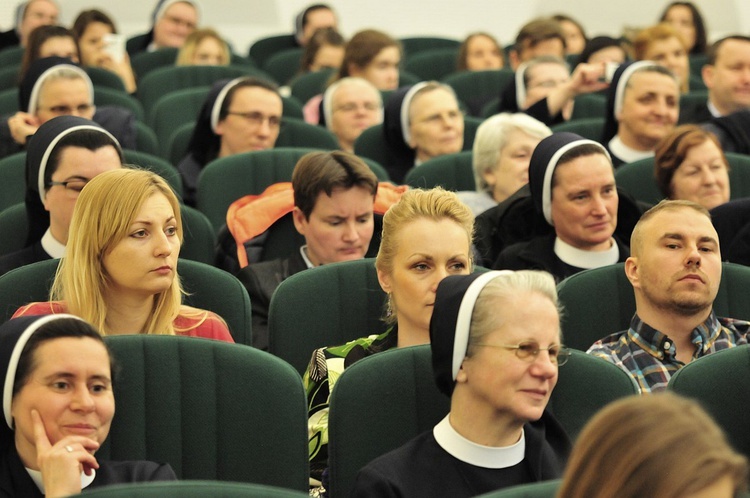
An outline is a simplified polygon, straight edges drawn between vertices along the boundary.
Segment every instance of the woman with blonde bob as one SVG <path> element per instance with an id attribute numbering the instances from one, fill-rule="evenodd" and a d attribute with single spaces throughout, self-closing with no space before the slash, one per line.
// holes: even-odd
<path id="1" fill-rule="evenodd" d="M 178 53 L 175 65 L 179 66 L 198 65 L 216 65 L 225 66 L 230 64 L 231 57 L 229 48 L 227 44 L 215 29 L 207 28 L 203 28 L 195 31 L 187 37 L 185 43 Z"/>
<path id="2" fill-rule="evenodd" d="M 651 396 L 629 397 L 610 404 L 591 419 L 579 436 L 570 457 L 558 498 L 638 498 L 642 497 L 681 498 L 697 497 L 730 498 L 746 488 L 748 469 L 747 459 L 733 450 L 722 431 L 697 402 L 669 393 L 661 393 Z"/>
<path id="3" fill-rule="evenodd" d="M 179 201 L 164 179 L 148 171 L 135 169 L 120 169 L 98 175 L 88 183 L 79 196 L 72 218 L 66 256 L 61 259 L 50 293 L 50 302 L 32 303 L 19 309 L 14 316 L 67 313 L 78 316 L 91 323 L 105 335 L 137 333 L 196 336 L 234 342 L 222 318 L 210 312 L 182 305 L 182 290 L 176 268 L 183 232 Z"/>

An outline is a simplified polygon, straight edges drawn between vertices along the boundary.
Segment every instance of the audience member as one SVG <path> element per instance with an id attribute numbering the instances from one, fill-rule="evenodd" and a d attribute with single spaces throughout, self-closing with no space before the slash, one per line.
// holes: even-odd
<path id="1" fill-rule="evenodd" d="M 715 135 L 695 125 L 681 125 L 657 144 L 655 159 L 655 174 L 657 185 L 666 198 L 692 201 L 709 210 L 728 201 L 730 197 L 730 186 L 728 174 L 729 164 Z"/>
<path id="2" fill-rule="evenodd" d="M 607 36 L 598 36 L 588 40 L 584 49 L 579 55 L 577 64 L 584 63 L 592 64 L 613 62 L 619 64 L 624 63 L 628 58 L 627 53 L 621 41 L 617 39 Z"/>
<path id="3" fill-rule="evenodd" d="M 215 159 L 251 151 L 273 148 L 280 130 L 283 106 L 281 97 L 275 84 L 253 77 L 241 77 L 229 81 L 223 80 L 214 84 L 207 96 L 197 118 L 196 124 L 188 148 L 188 154 L 178 165 L 184 184 L 184 201 L 188 204 L 194 204 L 198 178 L 204 166 Z"/>
<path id="4" fill-rule="evenodd" d="M 666 498 L 694 497 L 733 498 L 747 488 L 748 463 L 746 458 L 732 448 L 722 430 L 697 402 L 669 393 L 662 393 L 656 396 L 639 397 L 632 396 L 611 403 L 594 416 L 583 429 L 571 453 L 558 498 L 639 498 L 648 496 Z"/>
<path id="5" fill-rule="evenodd" d="M 588 38 L 582 25 L 570 16 L 562 14 L 552 15 L 552 19 L 558 22 L 562 29 L 566 44 L 565 55 L 576 55 L 581 53 L 584 49 L 588 41 Z"/>
<path id="6" fill-rule="evenodd" d="M 689 86 L 690 72 L 690 63 L 685 43 L 676 29 L 666 22 L 641 30 L 633 40 L 634 60 L 648 60 L 653 61 L 669 69 L 677 78 L 682 93 L 686 93 L 690 90 Z"/>
<path id="7" fill-rule="evenodd" d="M 628 330 L 609 335 L 593 344 L 588 352 L 615 364 L 631 375 L 644 393 L 664 390 L 673 373 L 691 361 L 717 351 L 747 343 L 746 334 L 750 328 L 750 322 L 717 317 L 711 308 L 720 284 L 722 268 L 718 236 L 707 210 L 694 202 L 665 200 L 645 213 L 634 229 L 631 240 L 632 255 L 625 261 L 625 273 L 635 292 L 636 313 Z"/>
<path id="8" fill-rule="evenodd" d="M 474 142 L 472 159 L 476 188 L 476 192 L 458 192 L 459 198 L 471 208 L 473 213 L 477 215 L 505 200 L 528 182 L 528 172 L 531 155 L 540 141 L 553 133 L 546 125 L 523 113 L 512 114 L 502 113 L 488 118 L 478 127 Z"/>
<path id="9" fill-rule="evenodd" d="M 295 17 L 294 36 L 299 46 L 305 47 L 317 30 L 324 28 L 331 28 L 338 29 L 338 22 L 336 14 L 330 6 L 325 4 L 314 4 L 307 7 Z"/>
<path id="10" fill-rule="evenodd" d="M 464 120 L 454 91 L 450 86 L 434 81 L 430 81 L 400 88 L 390 96 L 385 106 L 384 119 L 384 128 L 385 140 L 394 158 L 393 163 L 384 165 L 393 183 L 402 183 L 409 169 L 430 159 L 447 154 L 457 153 L 462 150 L 464 138 Z"/>
<path id="11" fill-rule="evenodd" d="M 383 121 L 383 107 L 381 94 L 370 82 L 362 78 L 354 77 L 348 77 L 339 80 L 328 87 L 321 102 L 322 107 L 321 122 L 337 137 L 341 150 L 348 152 L 354 152 L 354 143 L 364 130 Z"/>
<path id="12" fill-rule="evenodd" d="M 450 411 L 433 429 L 418 436 L 399 448 L 377 458 L 361 469 L 356 479 L 352 496 L 363 497 L 442 496 L 469 497 L 512 486 L 552 479 L 561 476 L 570 448 L 570 442 L 563 428 L 545 408 L 558 379 L 558 367 L 566 363 L 569 353 L 561 344 L 559 309 L 554 281 L 551 276 L 542 272 L 492 272 L 467 276 L 449 276 L 438 285 L 430 331 L 434 377 L 439 390 L 451 398 Z"/>
<path id="13" fill-rule="evenodd" d="M 72 28 L 80 55 L 80 61 L 83 66 L 89 66 L 103 68 L 116 74 L 120 77 L 127 92 L 133 94 L 137 87 L 133 70 L 130 64 L 129 56 L 125 50 L 117 51 L 117 45 L 111 38 L 115 35 L 120 36 L 112 19 L 102 11 L 95 9 L 82 11 L 76 18 Z"/>
<path id="14" fill-rule="evenodd" d="M 504 67 L 504 53 L 502 48 L 496 39 L 491 35 L 485 32 L 476 32 L 467 36 L 460 46 L 457 61 L 457 71 L 467 71 L 497 70 Z"/>
<path id="15" fill-rule="evenodd" d="M 320 479 L 327 464 L 328 422 L 328 407 L 330 394 L 344 369 L 364 357 L 393 348 L 429 343 L 429 328 L 438 283 L 448 275 L 465 275 L 470 273 L 472 265 L 471 241 L 473 232 L 473 216 L 467 207 L 459 201 L 455 194 L 438 188 L 429 190 L 407 190 L 400 201 L 388 210 L 383 219 L 382 239 L 376 261 L 378 279 L 382 288 L 388 295 L 385 321 L 391 326 L 381 335 L 370 335 L 343 345 L 318 349 L 313 353 L 309 367 L 303 378 L 308 396 L 311 473 L 313 478 Z"/>
<path id="16" fill-rule="evenodd" d="M 679 88 L 677 80 L 671 71 L 650 61 L 639 61 L 622 65 L 616 71 L 608 92 L 606 119 L 601 143 L 607 147 L 615 167 L 649 157 L 653 157 L 656 144 L 673 130 L 678 119 L 679 111 Z"/>
<path id="17" fill-rule="evenodd" d="M 14 28 L 6 32 L 0 33 L 0 50 L 10 47 L 17 46 L 26 47 L 28 38 L 31 32 L 37 27 L 43 25 L 52 25 L 57 24 L 60 11 L 59 6 L 55 0 L 29 0 L 20 2 L 17 7 L 15 13 L 15 23 Z"/>
<path id="18" fill-rule="evenodd" d="M 43 25 L 33 30 L 29 36 L 27 46 L 24 52 L 19 71 L 20 76 L 19 81 L 22 80 L 31 63 L 41 58 L 54 57 L 58 57 L 68 59 L 77 65 L 80 61 L 79 51 L 72 31 L 62 26 L 52 25 Z"/>
<path id="19" fill-rule="evenodd" d="M 60 261 L 50 293 L 51 301 L 31 303 L 17 310 L 14 316 L 70 313 L 94 324 L 103 335 L 134 334 L 138 333 L 194 336 L 234 342 L 223 319 L 211 312 L 182 305 L 183 292 L 176 268 L 183 234 L 179 200 L 164 179 L 146 170 L 118 169 L 102 173 L 91 180 L 80 193 L 71 222 L 66 254 Z"/>
<path id="20" fill-rule="evenodd" d="M 540 56 L 521 64 L 516 70 L 514 79 L 502 90 L 499 107 L 501 112 L 523 112 L 549 126 L 562 123 L 571 119 L 575 97 L 582 94 L 604 90 L 610 85 L 602 79 L 605 72 L 604 64 L 578 64 L 571 75 L 568 64 L 562 59 L 554 56 Z"/>
<path id="21" fill-rule="evenodd" d="M 225 66 L 230 64 L 231 60 L 231 56 L 229 48 L 227 44 L 215 30 L 210 28 L 202 28 L 194 31 L 187 37 L 184 44 L 179 50 L 175 64 L 178 66 L 193 65 L 220 65 Z"/>
<path id="22" fill-rule="evenodd" d="M 307 269 L 326 264 L 363 258 L 368 250 L 374 227 L 373 206 L 378 187 L 378 180 L 367 165 L 354 154 L 321 151 L 308 153 L 299 160 L 292 173 L 292 185 L 294 196 L 293 220 L 296 230 L 305 237 L 305 244 L 287 258 L 255 263 L 244 267 L 237 275 L 248 291 L 253 309 L 253 346 L 262 349 L 268 349 L 268 314 L 271 297 L 278 286 L 291 275 Z"/>
<path id="23" fill-rule="evenodd" d="M 703 18 L 696 6 L 692 2 L 678 1 L 673 1 L 665 9 L 660 19 L 660 22 L 666 22 L 672 25 L 681 35 L 686 45 L 690 55 L 697 55 L 704 54 L 707 50 L 707 32 Z"/>
<path id="24" fill-rule="evenodd" d="M 26 149 L 27 140 L 42 124 L 55 117 L 65 115 L 77 116 L 92 120 L 107 130 L 116 138 L 123 148 L 135 148 L 135 118 L 132 112 L 118 107 L 111 106 L 95 107 L 93 84 L 85 71 L 67 59 L 56 57 L 48 57 L 33 62 L 19 85 L 19 111 L 8 119 L 0 122 L 0 158 Z"/>
<path id="25" fill-rule="evenodd" d="M 702 76 L 704 83 L 708 89 L 708 100 L 686 109 L 681 118 L 681 123 L 703 123 L 714 117 L 722 117 L 738 111 L 750 109 L 750 37 L 738 35 L 732 35 L 716 41 L 708 51 L 708 60 L 702 71 Z"/>
<path id="26" fill-rule="evenodd" d="M 559 23 L 552 19 L 543 18 L 534 20 L 524 25 L 518 33 L 514 46 L 509 52 L 509 57 L 511 68 L 515 71 L 523 63 L 540 56 L 547 55 L 563 58 L 565 54 L 566 45 L 565 36 Z"/>
<path id="27" fill-rule="evenodd" d="M 107 438 L 115 411 L 115 401 L 113 393 L 114 361 L 100 334 L 91 324 L 71 315 L 51 316 L 33 316 L 13 319 L 0 326 L 0 369 L 2 373 L 4 422 L 0 430 L 0 441 L 3 451 L 0 461 L 0 494 L 10 497 L 49 498 L 77 495 L 83 490 L 114 484 L 177 479 L 170 465 L 144 461 L 110 462 L 98 458 L 94 455 Z"/>
<path id="28" fill-rule="evenodd" d="M 509 246 L 501 252 L 492 268 L 517 270 L 526 269 L 537 269 L 547 271 L 560 280 L 585 269 L 595 268 L 625 261 L 629 253 L 628 247 L 613 235 L 617 224 L 619 198 L 615 183 L 613 166 L 606 149 L 599 143 L 585 139 L 573 133 L 561 132 L 552 135 L 542 140 L 532 154 L 529 169 L 529 184 L 532 200 L 537 211 L 543 214 L 547 223 L 554 227 L 554 232 Z"/>
<path id="29" fill-rule="evenodd" d="M 38 261 L 64 256 L 69 236 L 70 223 L 74 206 L 83 187 L 95 176 L 105 171 L 120 168 L 122 163 L 122 152 L 116 138 L 92 121 L 74 116 L 59 116 L 48 121 L 30 138 L 29 151 L 26 156 L 26 192 L 25 199 L 27 226 L 27 233 L 3 234 L 3 236 L 27 237 L 23 249 L 0 257 L 0 275 L 15 268 Z"/>
<path id="30" fill-rule="evenodd" d="M 332 69 L 339 70 L 344 58 L 345 47 L 346 43 L 344 37 L 333 28 L 321 28 L 315 32 L 306 45 L 300 63 L 300 74 L 318 71 L 324 69 Z"/>
<path id="31" fill-rule="evenodd" d="M 155 50 L 168 47 L 179 48 L 184 44 L 188 36 L 197 28 L 200 18 L 200 5 L 197 0 L 158 0 L 153 11 L 151 18 L 152 26 L 149 32 L 139 37 L 132 38 L 128 41 L 127 48 L 128 53 L 132 56 L 139 52 Z"/>

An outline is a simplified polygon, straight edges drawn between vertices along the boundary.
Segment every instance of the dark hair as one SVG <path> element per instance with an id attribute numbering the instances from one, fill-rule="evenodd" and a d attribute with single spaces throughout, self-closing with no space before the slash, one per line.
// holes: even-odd
<path id="1" fill-rule="evenodd" d="M 100 130 L 84 129 L 69 133 L 59 140 L 50 154 L 45 170 L 44 181 L 45 186 L 49 185 L 52 175 L 57 169 L 62 152 L 68 147 L 78 147 L 86 149 L 90 151 L 95 151 L 103 147 L 110 146 L 114 147 L 122 164 L 124 157 L 119 145 L 107 134 Z"/>
<path id="2" fill-rule="evenodd" d="M 59 318 L 41 325 L 30 337 L 23 349 L 19 359 L 13 385 L 13 397 L 19 392 L 28 381 L 30 375 L 37 367 L 35 353 L 43 343 L 60 338 L 91 338 L 102 344 L 107 351 L 110 362 L 110 373 L 114 378 L 115 368 L 114 358 L 101 335 L 94 326 L 83 320 L 75 318 Z"/>
<path id="3" fill-rule="evenodd" d="M 463 71 L 468 69 L 467 65 L 469 45 L 474 38 L 483 37 L 490 39 L 497 48 L 503 64 L 505 63 L 504 51 L 495 37 L 486 32 L 474 32 L 466 37 L 459 47 L 459 50 L 457 58 L 457 71 Z"/>
<path id="4" fill-rule="evenodd" d="M 689 53 L 691 55 L 702 54 L 706 52 L 707 48 L 707 37 L 705 25 L 702 15 L 697 8 L 692 2 L 679 1 L 675 1 L 667 5 L 660 18 L 660 22 L 665 22 L 667 14 L 672 7 L 679 6 L 687 7 L 691 12 L 693 20 L 693 24 L 695 31 L 695 42 L 694 46 L 690 48 Z"/>
<path id="5" fill-rule="evenodd" d="M 356 33 L 349 41 L 346 46 L 344 58 L 336 79 L 340 79 L 350 76 L 349 67 L 351 64 L 363 69 L 368 66 L 377 55 L 384 49 L 390 47 L 397 47 L 403 53 L 401 43 L 387 34 L 378 30 L 368 29 Z"/>
<path id="6" fill-rule="evenodd" d="M 586 43 L 588 42 L 588 37 L 586 34 L 585 30 L 582 25 L 578 21 L 571 17 L 567 15 L 563 14 L 557 14 L 550 17 L 554 20 L 561 24 L 564 20 L 576 26 L 583 38 Z"/>
<path id="7" fill-rule="evenodd" d="M 707 52 L 707 65 L 715 65 L 720 48 L 726 41 L 735 40 L 735 41 L 748 42 L 750 43 L 750 37 L 742 35 L 731 35 L 720 39 L 714 42 L 709 48 Z"/>
<path id="8" fill-rule="evenodd" d="M 555 168 L 552 174 L 551 184 L 551 188 L 554 188 L 557 184 L 557 171 L 559 167 L 581 157 L 589 156 L 599 154 L 607 158 L 611 165 L 611 159 L 607 155 L 601 145 L 586 143 L 575 147 L 565 152 L 556 163 Z"/>
<path id="9" fill-rule="evenodd" d="M 562 43 L 563 48 L 566 48 L 566 41 L 560 25 L 555 19 L 548 18 L 533 20 L 523 26 L 517 35 L 514 48 L 519 54 L 524 48 L 525 43 L 530 48 L 532 48 L 541 42 L 553 39 L 559 39 Z"/>
<path id="10" fill-rule="evenodd" d="M 57 25 L 44 25 L 36 27 L 30 34 L 28 40 L 26 49 L 24 51 L 19 73 L 19 81 L 21 80 L 33 62 L 40 58 L 40 51 L 43 44 L 49 39 L 58 37 L 65 38 L 69 38 L 75 43 L 78 58 L 80 61 L 80 52 L 77 45 L 77 41 L 73 31 L 65 27 Z"/>
<path id="11" fill-rule="evenodd" d="M 231 105 L 234 95 L 240 88 L 255 87 L 263 88 L 276 94 L 281 98 L 278 87 L 275 83 L 256 77 L 246 77 L 241 81 L 234 85 L 227 93 L 222 104 L 219 115 L 219 121 L 225 119 L 228 114 L 230 105 Z"/>
<path id="12" fill-rule="evenodd" d="M 324 46 L 329 46 L 344 47 L 346 42 L 343 36 L 334 28 L 323 28 L 317 30 L 310 39 L 305 47 L 300 63 L 300 74 L 310 72 L 310 67 L 314 61 L 319 50 Z"/>
<path id="13" fill-rule="evenodd" d="M 690 149 L 707 141 L 711 141 L 717 146 L 724 164 L 729 169 L 729 164 L 723 152 L 718 138 L 712 133 L 703 129 L 699 126 L 690 124 L 677 127 L 657 144 L 655 151 L 655 179 L 660 190 L 665 197 L 671 199 L 673 194 L 671 184 L 674 174 L 684 161 Z"/>
<path id="14" fill-rule="evenodd" d="M 584 50 L 580 53 L 575 65 L 582 63 L 588 63 L 591 56 L 595 53 L 605 48 L 614 47 L 621 49 L 624 55 L 624 60 L 628 60 L 628 55 L 627 51 L 623 46 L 622 40 L 607 36 L 598 36 L 587 40 Z"/>
<path id="15" fill-rule="evenodd" d="M 324 192 L 330 197 L 335 189 L 340 188 L 346 190 L 356 187 L 361 187 L 367 189 L 375 197 L 378 186 L 377 178 L 364 161 L 353 154 L 341 151 L 321 152 L 312 152 L 302 156 L 296 165 L 292 174 L 292 183 L 294 194 L 294 203 L 308 220 L 314 208 L 320 192 Z"/>
<path id="16" fill-rule="evenodd" d="M 107 14 L 100 10 L 97 9 L 83 10 L 76 18 L 73 24 L 72 29 L 76 42 L 80 40 L 89 25 L 96 22 L 104 24 L 111 28 L 113 34 L 118 32 L 112 19 Z"/>
<path id="17" fill-rule="evenodd" d="M 333 8 L 326 4 L 314 4 L 309 6 L 300 13 L 297 18 L 295 22 L 295 30 L 299 33 L 301 33 L 307 25 L 309 21 L 309 15 L 313 12 L 319 10 L 328 10 L 333 12 Z"/>

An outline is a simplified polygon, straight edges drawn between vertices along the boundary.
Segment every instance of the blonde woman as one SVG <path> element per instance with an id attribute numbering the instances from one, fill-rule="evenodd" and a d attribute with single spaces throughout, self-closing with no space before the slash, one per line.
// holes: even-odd
<path id="1" fill-rule="evenodd" d="M 60 262 L 50 294 L 50 302 L 32 303 L 19 309 L 14 316 L 65 313 L 76 315 L 91 323 L 105 335 L 130 334 L 135 333 L 196 336 L 233 342 L 226 325 L 220 317 L 208 311 L 192 308 L 181 304 L 183 294 L 176 268 L 183 232 L 178 199 L 163 178 L 148 171 L 132 169 L 122 169 L 103 173 L 91 180 L 81 192 L 72 218 L 66 255 Z"/>
<path id="2" fill-rule="evenodd" d="M 185 43 L 180 50 L 175 63 L 177 66 L 196 65 L 220 65 L 225 66 L 230 64 L 231 57 L 228 46 L 221 36 L 214 29 L 208 28 L 204 28 L 195 31 L 187 37 Z"/>

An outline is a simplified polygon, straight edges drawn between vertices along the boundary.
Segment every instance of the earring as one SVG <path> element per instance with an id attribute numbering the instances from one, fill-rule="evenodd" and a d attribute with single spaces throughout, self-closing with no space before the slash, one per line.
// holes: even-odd
<path id="1" fill-rule="evenodd" d="M 392 294 L 388 292 L 387 296 L 386 305 L 386 317 L 389 317 L 393 315 L 393 313 Z"/>

